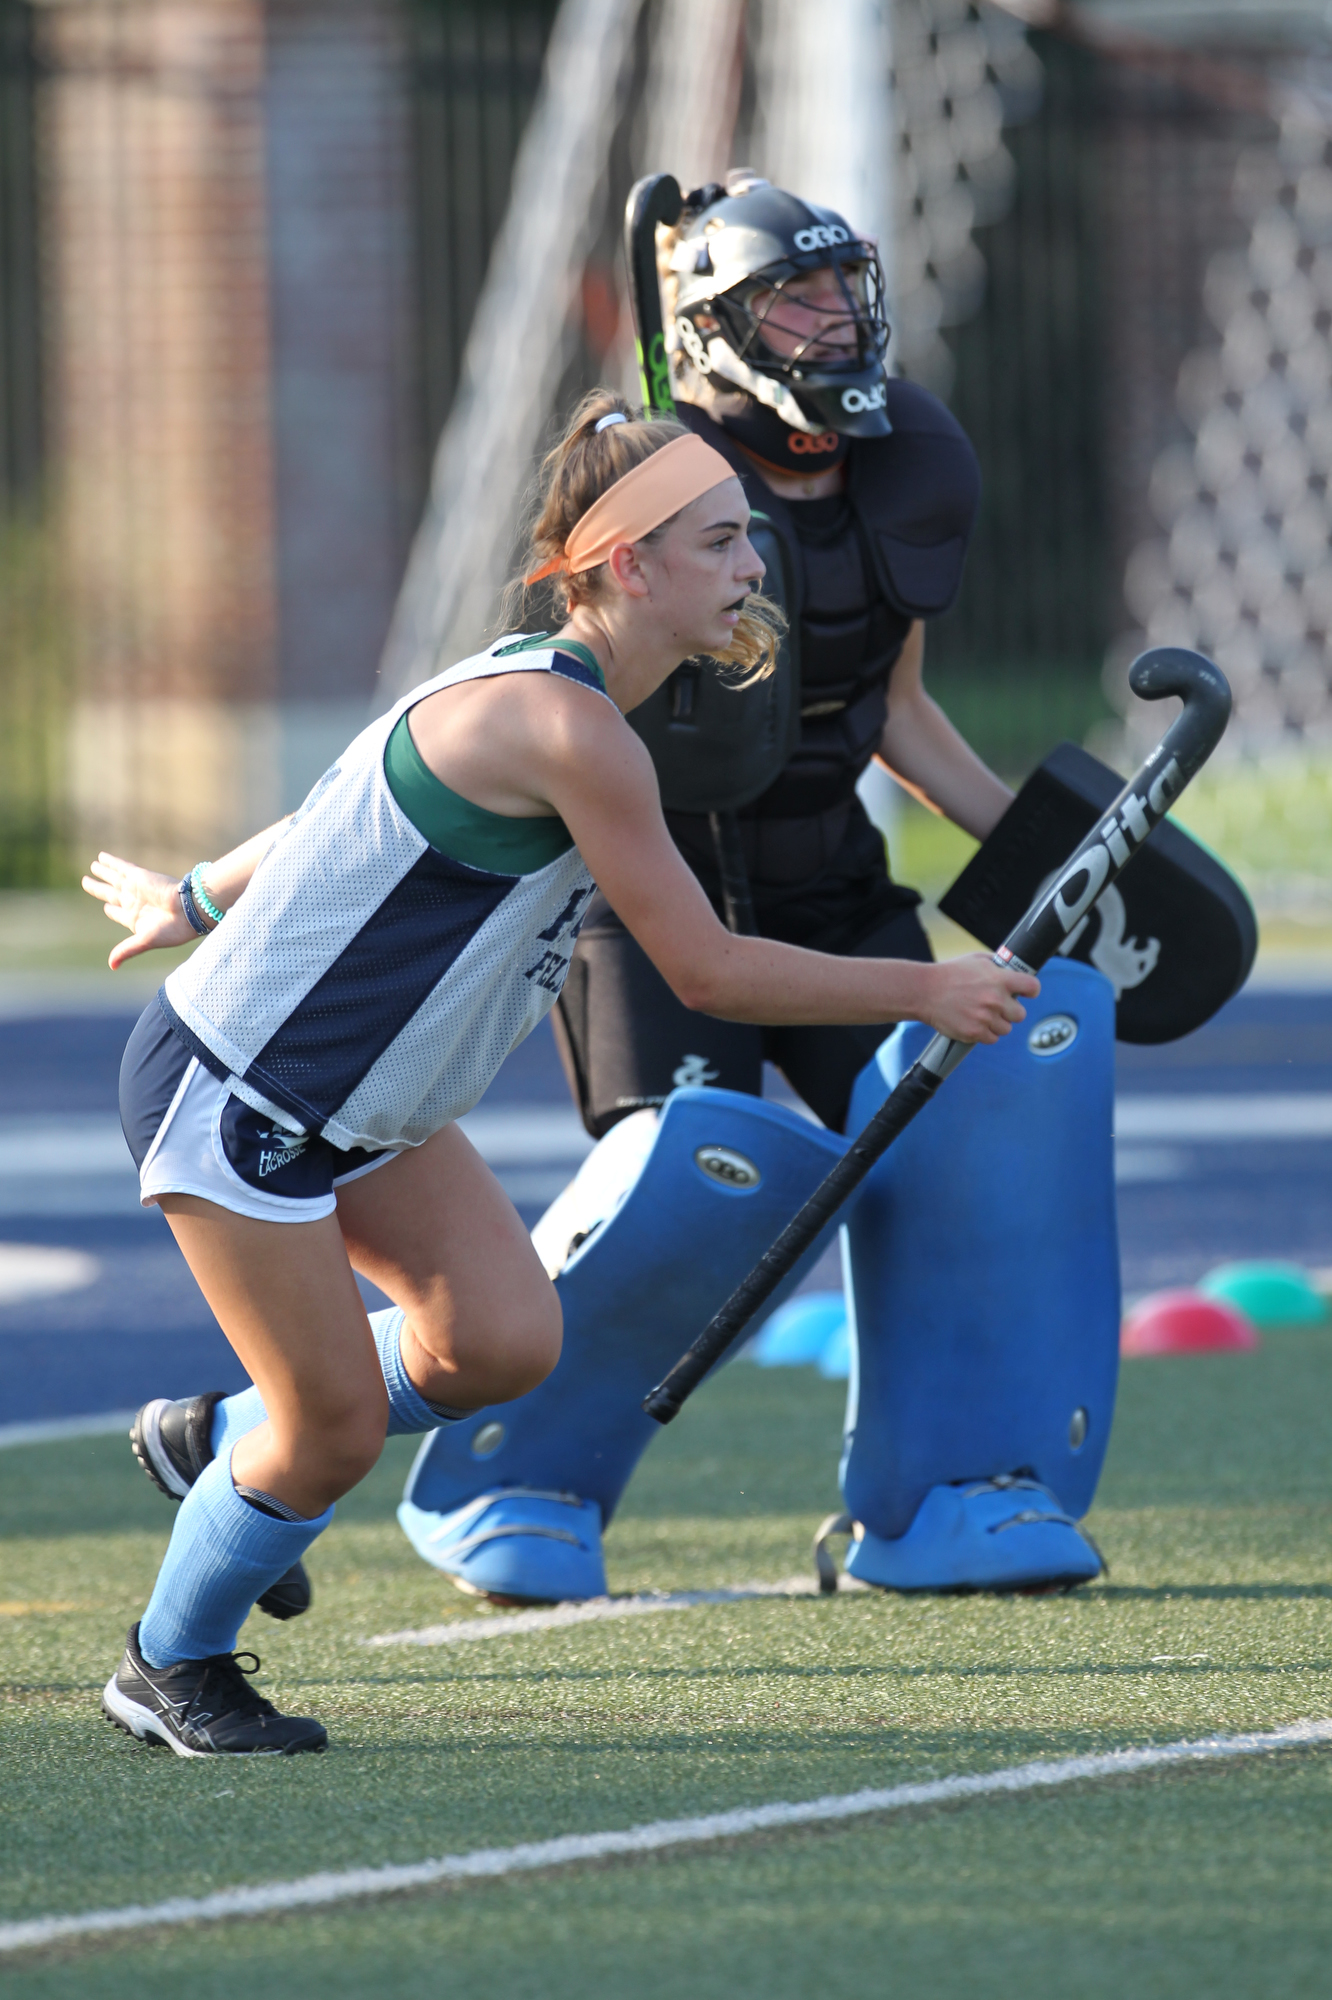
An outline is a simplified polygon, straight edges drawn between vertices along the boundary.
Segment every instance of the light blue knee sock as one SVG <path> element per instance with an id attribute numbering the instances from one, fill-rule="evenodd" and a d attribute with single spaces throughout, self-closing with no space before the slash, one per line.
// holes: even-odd
<path id="1" fill-rule="evenodd" d="M 209 1463 L 181 1504 L 164 1561 L 140 1627 L 139 1648 L 149 1664 L 162 1669 L 181 1660 L 196 1660 L 233 1650 L 239 1630 L 257 1598 L 297 1562 L 333 1518 L 332 1506 L 314 1520 L 278 1520 L 245 1501 L 232 1485 L 229 1452 Z"/>
<path id="2" fill-rule="evenodd" d="M 211 1441 L 214 1458 L 229 1460 L 231 1451 L 239 1439 L 266 1419 L 266 1410 L 258 1390 L 252 1386 L 215 1404 L 212 1420 Z"/>
<path id="3" fill-rule="evenodd" d="M 412 1383 L 401 1358 L 400 1340 L 405 1314 L 398 1307 L 370 1314 L 370 1324 L 379 1355 L 390 1404 L 388 1435 L 418 1434 L 436 1429 L 471 1413 L 427 1401 Z"/>
<path id="4" fill-rule="evenodd" d="M 469 1413 L 427 1403 L 411 1382 L 401 1358 L 400 1337 L 404 1316 L 401 1308 L 388 1308 L 369 1315 L 389 1397 L 390 1411 L 387 1435 L 417 1434 L 430 1431 Z M 233 1446 L 242 1436 L 265 1420 L 266 1413 L 259 1392 L 252 1387 L 220 1402 L 215 1408 L 210 1439 L 215 1457 L 228 1457 Z"/>

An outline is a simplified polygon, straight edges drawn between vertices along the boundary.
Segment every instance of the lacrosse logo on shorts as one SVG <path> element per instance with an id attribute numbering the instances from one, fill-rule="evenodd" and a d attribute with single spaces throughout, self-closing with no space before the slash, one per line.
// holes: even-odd
<path id="1" fill-rule="evenodd" d="M 317 1199 L 331 1193 L 334 1182 L 379 1157 L 378 1152 L 365 1149 L 341 1150 L 320 1137 L 290 1133 L 234 1095 L 228 1095 L 221 1112 L 219 1130 L 225 1160 L 243 1183 L 261 1192 L 298 1199 Z"/>

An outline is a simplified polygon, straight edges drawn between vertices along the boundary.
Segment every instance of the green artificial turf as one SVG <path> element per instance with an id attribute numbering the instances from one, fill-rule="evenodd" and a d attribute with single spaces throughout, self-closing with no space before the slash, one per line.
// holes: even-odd
<path id="1" fill-rule="evenodd" d="M 439 1649 L 364 1649 L 361 1637 L 479 1612 L 416 1559 L 391 1518 L 411 1448 L 397 1442 L 312 1556 L 316 1610 L 284 1628 L 256 1616 L 244 1635 L 265 1657 L 264 1685 L 290 1710 L 319 1714 L 334 1740 L 328 1756 L 283 1762 L 191 1763 L 132 1747 L 98 1718 L 97 1693 L 147 1592 L 172 1516 L 115 1439 L 0 1453 L 3 1828 L 0 1919 L 95 1908 L 364 1865 L 1143 1743 L 1332 1716 L 1332 1333 L 1273 1334 L 1259 1354 L 1136 1362 L 1126 1369 L 1111 1457 L 1090 1526 L 1113 1563 L 1109 1579 L 1067 1598 L 894 1599 L 875 1593 L 758 1600 Z M 1175 1771 L 684 1853 L 264 1920 L 83 1944 L 4 1965 L 14 1995 L 404 1994 L 550 1996 L 763 1994 L 1299 1994 L 1325 1991 L 1332 1938 L 1332 1756 L 1310 1751 L 1222 1769 Z M 742 1363 L 714 1381 L 650 1452 L 608 1541 L 612 1589 L 673 1588 L 786 1577 L 805 1567 L 811 1530 L 835 1500 L 841 1392 L 808 1371 L 760 1371 Z"/>

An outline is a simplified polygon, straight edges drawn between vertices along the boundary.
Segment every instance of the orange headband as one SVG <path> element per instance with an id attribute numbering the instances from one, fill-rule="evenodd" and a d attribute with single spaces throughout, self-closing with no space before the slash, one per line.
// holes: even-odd
<path id="1" fill-rule="evenodd" d="M 575 575 L 605 562 L 616 545 L 636 542 L 722 481 L 737 476 L 722 455 L 692 433 L 670 442 L 619 478 L 583 515 L 568 537 L 564 555 L 551 558 L 523 580 L 530 585 L 559 570 Z"/>

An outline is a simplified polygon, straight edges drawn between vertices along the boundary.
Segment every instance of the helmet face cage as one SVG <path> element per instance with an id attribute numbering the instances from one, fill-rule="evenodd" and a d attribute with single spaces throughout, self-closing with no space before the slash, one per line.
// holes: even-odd
<path id="1" fill-rule="evenodd" d="M 799 383 L 808 375 L 819 378 L 861 374 L 883 362 L 890 334 L 885 301 L 885 282 L 881 262 L 872 244 L 854 239 L 837 248 L 768 267 L 712 301 L 712 309 L 737 357 L 760 373 Z M 777 353 L 763 337 L 767 322 L 779 325 L 785 292 L 795 281 L 821 269 L 833 272 L 845 307 L 840 313 L 819 308 L 819 326 L 787 356 Z M 854 332 L 855 346 L 830 345 L 829 337 L 847 328 Z M 764 301 L 756 311 L 754 299 Z"/>

